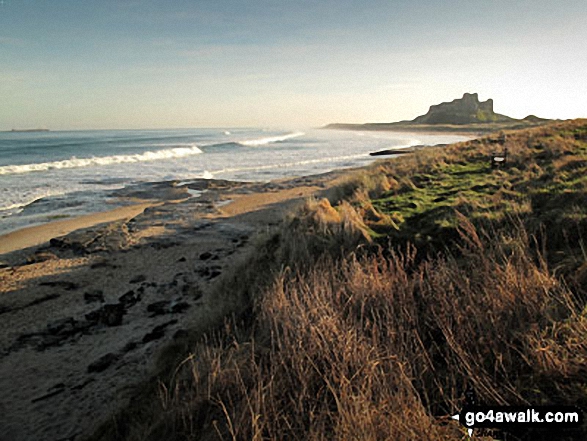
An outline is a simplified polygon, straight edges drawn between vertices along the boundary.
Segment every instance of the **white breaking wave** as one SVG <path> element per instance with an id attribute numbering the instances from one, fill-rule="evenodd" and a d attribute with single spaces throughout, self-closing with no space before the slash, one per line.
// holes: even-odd
<path id="1" fill-rule="evenodd" d="M 79 158 L 73 157 L 69 159 L 65 160 L 41 163 L 18 165 L 0 166 L 0 175 L 19 174 L 47 170 L 109 165 L 113 164 L 130 163 L 179 158 L 203 153 L 197 146 L 192 145 L 191 147 L 183 147 L 154 151 L 149 151 L 139 154 L 84 158 Z"/>
<path id="2" fill-rule="evenodd" d="M 0 207 L 0 212 L 5 212 L 0 214 L 4 215 L 7 212 L 11 212 L 8 214 L 14 214 L 14 212 L 20 212 L 25 207 L 33 203 L 46 197 L 56 196 L 60 195 L 64 193 L 63 191 L 55 190 L 48 190 L 44 191 L 41 191 L 36 194 L 30 195 L 21 201 L 17 202 L 8 200 L 4 201 L 0 201 Z M 4 202 L 4 206 L 1 205 Z"/>
<path id="3" fill-rule="evenodd" d="M 296 132 L 284 135 L 271 137 L 267 137 L 258 139 L 242 141 L 239 141 L 239 144 L 247 146 L 258 146 L 284 141 L 288 139 L 299 137 L 306 134 L 302 132 Z"/>
<path id="4" fill-rule="evenodd" d="M 358 154 L 323 158 L 298 161 L 294 162 L 254 166 L 237 168 L 228 168 L 217 170 L 210 172 L 206 171 L 205 173 L 209 175 L 211 179 L 216 175 L 221 174 L 247 171 L 251 171 L 286 168 L 304 165 L 332 162 L 369 157 L 369 153 Z"/>

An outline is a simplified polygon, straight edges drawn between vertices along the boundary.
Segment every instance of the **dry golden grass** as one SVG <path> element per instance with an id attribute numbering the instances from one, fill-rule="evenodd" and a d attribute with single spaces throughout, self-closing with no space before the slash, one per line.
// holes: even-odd
<path id="1" fill-rule="evenodd" d="M 577 202 L 587 197 L 585 169 L 587 123 L 581 120 L 507 134 L 506 141 L 510 157 L 507 169 L 486 172 L 481 163 L 497 149 L 503 149 L 499 136 L 422 152 L 378 165 L 348 181 L 333 200 L 312 200 L 278 230 L 260 242 L 256 255 L 221 284 L 222 294 L 242 302 L 243 314 L 227 319 L 224 327 L 195 344 L 183 361 L 160 385 L 149 413 L 124 422 L 125 431 L 110 431 L 110 439 L 183 440 L 465 440 L 465 431 L 448 417 L 464 405 L 465 390 L 474 390 L 483 404 L 573 404 L 587 407 L 587 256 L 585 252 L 586 212 Z M 422 229 L 435 220 L 438 201 L 427 187 L 440 173 L 459 190 L 452 208 L 452 225 L 446 235 L 435 238 L 445 248 L 417 248 L 415 235 L 403 242 L 381 232 L 400 231 L 409 215 L 421 222 Z M 384 196 L 405 209 L 390 214 L 373 201 Z M 472 182 L 481 188 L 500 183 L 493 193 L 473 194 L 460 184 Z M 559 439 L 585 439 L 586 429 L 560 434 Z M 538 430 L 519 439 L 553 439 Z M 484 209 L 496 215 L 477 216 Z"/>

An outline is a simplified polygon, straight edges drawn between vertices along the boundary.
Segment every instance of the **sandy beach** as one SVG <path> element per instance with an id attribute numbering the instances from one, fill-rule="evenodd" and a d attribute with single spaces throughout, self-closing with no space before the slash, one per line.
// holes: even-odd
<path id="1" fill-rule="evenodd" d="M 28 228 L 0 237 L 0 361 L 0 425 L 6 440 L 80 440 L 133 396 L 136 384 L 152 375 L 158 352 L 172 341 L 180 342 L 192 328 L 203 329 L 215 323 L 235 306 L 210 296 L 215 283 L 252 247 L 250 239 L 258 232 L 278 223 L 288 211 L 311 196 L 319 196 L 341 178 L 342 172 L 264 183 L 240 183 L 198 180 L 179 186 L 175 182 L 161 183 L 156 191 L 130 195 L 142 202 L 113 210 Z M 162 190 L 176 196 L 157 199 Z M 186 197 L 195 192 L 199 197 Z"/>

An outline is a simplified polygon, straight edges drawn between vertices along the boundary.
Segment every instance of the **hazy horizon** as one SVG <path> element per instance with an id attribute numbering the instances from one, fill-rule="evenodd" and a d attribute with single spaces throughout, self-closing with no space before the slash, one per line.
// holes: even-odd
<path id="1" fill-rule="evenodd" d="M 476 1 L 450 0 L 439 4 L 428 1 L 289 1 L 262 0 L 176 1 L 171 5 L 151 0 L 98 1 L 89 3 L 70 0 L 3 0 L 0 9 L 0 130 L 46 128 L 53 130 L 260 127 L 306 128 L 333 123 L 389 122 L 410 119 L 425 113 L 431 105 L 461 97 L 466 92 L 479 94 L 480 100 L 493 99 L 495 112 L 518 118 L 533 114 L 544 118 L 567 119 L 587 116 L 587 86 L 581 76 L 587 69 L 587 30 L 582 24 L 587 11 L 585 1 L 566 1 L 555 5 L 545 1 Z"/>

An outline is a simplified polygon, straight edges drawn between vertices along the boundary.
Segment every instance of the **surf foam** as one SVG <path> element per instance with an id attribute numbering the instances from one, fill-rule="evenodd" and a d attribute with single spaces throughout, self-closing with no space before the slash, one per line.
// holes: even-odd
<path id="1" fill-rule="evenodd" d="M 113 164 L 130 163 L 168 159 L 180 158 L 203 153 L 197 146 L 193 145 L 190 147 L 183 147 L 154 151 L 149 151 L 140 154 L 108 156 L 104 157 L 77 158 L 75 157 L 65 160 L 49 162 L 18 165 L 0 166 L 0 175 L 18 174 L 56 169 L 61 169 L 94 166 L 103 166 Z"/>
<path id="2" fill-rule="evenodd" d="M 239 141 L 239 144 L 247 146 L 259 146 L 274 143 L 281 142 L 293 138 L 300 137 L 306 134 L 302 132 L 294 132 L 296 133 L 291 133 L 284 135 L 271 137 L 267 137 L 256 139 L 251 140 Z"/>

